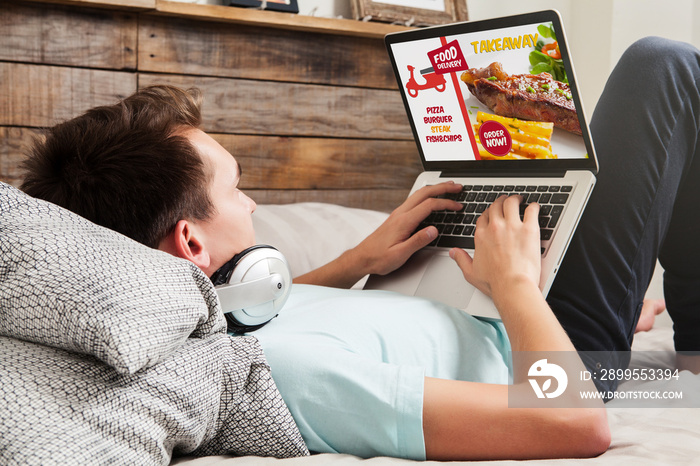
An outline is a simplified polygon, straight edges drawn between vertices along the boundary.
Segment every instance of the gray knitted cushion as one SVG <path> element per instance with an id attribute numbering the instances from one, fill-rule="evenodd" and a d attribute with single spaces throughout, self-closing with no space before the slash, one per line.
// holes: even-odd
<path id="1" fill-rule="evenodd" d="M 216 307 L 216 295 L 208 278 L 190 262 L 147 247 L 113 231 L 98 226 L 62 208 L 34 199 L 7 185 L 0 187 L 0 305 L 3 311 L 0 321 L 0 335 L 6 335 L 54 347 L 95 356 L 121 373 L 132 373 L 155 364 L 181 346 L 187 338 L 225 329 L 225 323 Z"/>
<path id="2" fill-rule="evenodd" d="M 29 197 L 0 182 L 0 413 L 0 464 L 168 464 L 173 454 L 204 455 L 225 454 L 285 457 L 307 455 L 308 450 L 273 380 L 261 348 L 254 336 L 230 337 L 212 283 L 199 269 L 185 261 L 145 247 L 53 205 Z"/>

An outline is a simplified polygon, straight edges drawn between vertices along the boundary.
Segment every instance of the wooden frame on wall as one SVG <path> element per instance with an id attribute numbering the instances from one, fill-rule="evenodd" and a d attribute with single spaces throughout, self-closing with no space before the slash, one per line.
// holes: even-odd
<path id="1" fill-rule="evenodd" d="M 468 20 L 467 4 L 465 0 L 386 0 L 382 1 L 366 0 L 352 0 L 351 4 L 355 19 L 366 21 L 368 20 L 404 24 L 408 26 L 425 26 L 450 23 Z"/>
<path id="2" fill-rule="evenodd" d="M 232 6 L 255 7 L 267 10 L 281 11 L 294 13 L 298 13 L 299 9 L 297 0 L 229 0 L 229 5 Z"/>

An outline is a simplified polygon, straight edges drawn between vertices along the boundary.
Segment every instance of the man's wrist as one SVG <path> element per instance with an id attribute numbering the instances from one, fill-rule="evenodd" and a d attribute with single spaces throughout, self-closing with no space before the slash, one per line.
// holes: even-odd
<path id="1" fill-rule="evenodd" d="M 360 244 L 354 248 L 347 250 L 339 257 L 342 267 L 346 274 L 359 280 L 365 276 L 372 273 L 372 262 L 362 248 Z"/>
<path id="2" fill-rule="evenodd" d="M 510 299 L 520 300 L 518 297 L 525 296 L 531 293 L 534 294 L 540 294 L 541 292 L 538 284 L 528 277 L 524 275 L 518 275 L 510 278 L 499 280 L 498 282 L 491 285 L 491 296 L 494 302 L 506 301 Z"/>

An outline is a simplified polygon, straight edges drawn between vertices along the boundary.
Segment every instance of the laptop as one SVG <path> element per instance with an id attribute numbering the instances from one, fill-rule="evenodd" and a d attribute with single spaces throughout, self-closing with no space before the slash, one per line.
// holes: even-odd
<path id="1" fill-rule="evenodd" d="M 441 234 L 432 244 L 418 252 L 401 268 L 385 276 L 371 275 L 364 285 L 364 289 L 381 289 L 434 299 L 483 318 L 500 319 L 491 299 L 467 283 L 456 264 L 447 254 L 455 245 L 474 252 L 473 226 L 481 213 L 497 196 L 519 194 L 527 201 L 540 204 L 542 267 L 540 286 L 545 296 L 551 286 L 595 183 L 598 166 L 580 98 L 559 12 L 550 10 L 526 14 L 412 30 L 387 35 L 385 41 L 424 169 L 415 181 L 411 194 L 424 186 L 452 180 L 465 186 L 465 190 L 452 197 L 464 205 L 460 212 L 433 212 L 419 228 L 434 224 Z"/>

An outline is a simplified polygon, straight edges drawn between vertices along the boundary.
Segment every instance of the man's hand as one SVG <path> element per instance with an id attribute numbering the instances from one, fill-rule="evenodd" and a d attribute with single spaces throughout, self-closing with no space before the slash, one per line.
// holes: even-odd
<path id="1" fill-rule="evenodd" d="M 538 285 L 540 277 L 541 264 L 539 227 L 538 220 L 539 206 L 533 203 L 526 208 L 523 220 L 521 222 L 519 211 L 522 198 L 518 196 L 500 196 L 481 216 L 477 221 L 475 235 L 475 251 L 473 259 L 464 250 L 456 248 L 450 251 L 450 255 L 460 267 L 466 280 L 486 294 L 492 296 L 499 287 L 508 287 L 517 282 L 524 281 Z"/>
<path id="2" fill-rule="evenodd" d="M 421 222 L 433 211 L 446 210 L 458 210 L 462 208 L 461 204 L 447 198 L 435 198 L 444 194 L 461 192 L 462 186 L 453 182 L 447 182 L 421 188 L 414 193 L 388 217 L 384 223 L 357 246 L 343 254 L 337 259 L 322 267 L 295 279 L 294 283 L 304 283 L 343 288 L 349 288 L 367 274 L 387 274 L 404 264 L 415 252 L 431 243 L 437 236 L 437 229 L 432 226 L 416 231 Z"/>
<path id="3" fill-rule="evenodd" d="M 431 243 L 437 237 L 438 231 L 433 225 L 416 232 L 419 225 L 431 212 L 442 210 L 458 210 L 462 208 L 461 204 L 453 200 L 435 197 L 448 193 L 460 193 L 462 186 L 453 182 L 446 182 L 440 184 L 423 187 L 411 195 L 403 204 L 393 211 L 387 220 L 374 232 L 355 248 L 354 252 L 362 262 L 362 266 L 366 273 L 385 275 L 395 270 L 405 263 L 415 252 Z"/>

